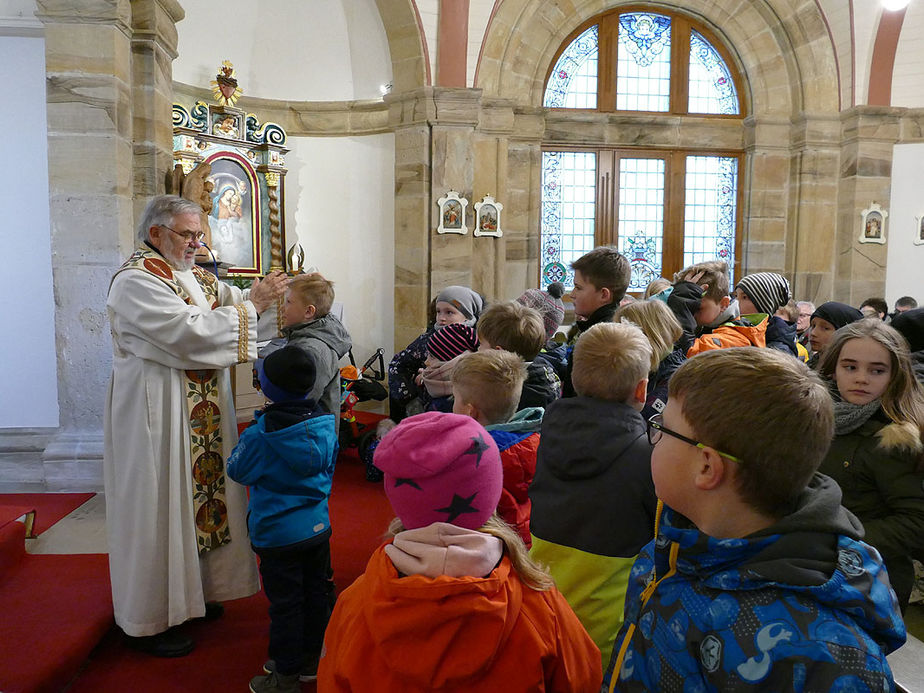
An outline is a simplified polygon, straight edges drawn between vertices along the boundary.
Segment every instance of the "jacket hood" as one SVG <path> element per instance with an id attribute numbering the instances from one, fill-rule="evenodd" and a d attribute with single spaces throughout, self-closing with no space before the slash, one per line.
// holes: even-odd
<path id="1" fill-rule="evenodd" d="M 288 339 L 309 338 L 318 339 L 326 344 L 341 358 L 348 352 L 352 345 L 350 336 L 346 329 L 337 317 L 331 313 L 323 317 L 313 321 L 298 324 L 283 328 L 282 332 Z"/>
<path id="2" fill-rule="evenodd" d="M 552 475 L 563 480 L 583 479 L 596 477 L 611 466 L 635 442 L 646 435 L 646 424 L 640 413 L 627 404 L 600 400 L 578 396 L 555 401 L 546 410 L 547 419 L 554 411 L 555 426 L 542 426 L 541 436 L 543 451 L 543 464 L 547 464 Z M 600 434 L 605 420 L 607 437 L 601 440 Z"/>
<path id="3" fill-rule="evenodd" d="M 665 507 L 659 518 L 656 543 L 660 563 L 665 563 L 670 543 L 677 542 L 680 546 L 676 562 L 678 572 L 692 576 L 706 586 L 728 592 L 748 591 L 768 587 L 809 593 L 814 600 L 832 609 L 846 612 L 845 620 L 854 620 L 876 640 L 892 650 L 904 643 L 905 632 L 884 568 L 875 551 L 859 541 L 863 525 L 841 505 L 841 491 L 833 479 L 817 473 L 798 499 L 792 512 L 773 526 L 742 538 L 717 539 L 700 532 L 686 518 Z M 663 575 L 666 565 L 657 571 Z"/>
<path id="4" fill-rule="evenodd" d="M 766 343 L 768 347 L 784 350 L 795 356 L 798 354 L 796 346 L 797 331 L 795 323 L 789 323 L 778 315 L 769 316 L 766 331 Z"/>
<path id="5" fill-rule="evenodd" d="M 485 426 L 486 430 L 491 431 L 504 431 L 516 433 L 536 432 L 540 431 L 544 412 L 543 407 L 529 407 L 519 411 L 507 422 Z"/>
<path id="6" fill-rule="evenodd" d="M 429 578 L 419 575 L 402 577 L 381 546 L 372 556 L 363 575 L 353 585 L 364 593 L 361 600 L 368 605 L 364 617 L 376 648 L 380 650 L 395 674 L 419 690 L 441 690 L 445 687 L 462 688 L 467 680 L 480 678 L 491 666 L 511 635 L 519 614 L 525 588 L 519 580 L 509 578 L 512 567 L 507 557 L 486 577 Z"/>
<path id="7" fill-rule="evenodd" d="M 893 422 L 881 428 L 876 434 L 880 439 L 879 446 L 888 449 L 903 449 L 913 453 L 921 453 L 924 448 L 920 435 L 920 431 L 917 426 L 910 422 L 898 423 Z"/>
<path id="8" fill-rule="evenodd" d="M 336 449 L 331 449 L 337 444 L 331 437 L 327 428 L 330 424 L 326 422 L 333 414 L 322 414 L 276 430 L 272 430 L 272 425 L 267 426 L 269 416 L 264 412 L 256 412 L 257 431 L 267 446 L 273 450 L 298 477 L 307 477 L 317 472 L 318 459 L 329 459 L 336 454 Z M 308 448 L 306 452 L 306 432 L 307 430 Z"/>

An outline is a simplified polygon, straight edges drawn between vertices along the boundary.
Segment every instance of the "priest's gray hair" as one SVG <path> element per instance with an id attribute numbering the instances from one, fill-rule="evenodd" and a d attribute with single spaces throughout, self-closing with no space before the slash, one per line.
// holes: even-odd
<path id="1" fill-rule="evenodd" d="M 151 199 L 144 209 L 137 227 L 137 240 L 140 244 L 151 240 L 149 232 L 151 227 L 160 225 L 172 227 L 174 218 L 178 215 L 185 214 L 201 214 L 202 209 L 199 204 L 175 195 L 161 195 Z"/>

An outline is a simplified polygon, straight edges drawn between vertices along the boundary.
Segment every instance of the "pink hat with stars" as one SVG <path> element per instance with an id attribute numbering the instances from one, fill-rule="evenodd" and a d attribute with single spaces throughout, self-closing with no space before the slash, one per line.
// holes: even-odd
<path id="1" fill-rule="evenodd" d="M 501 494 L 502 484 L 502 468 L 498 448 L 489 433 L 472 418 L 451 413 L 428 412 L 405 419 L 384 437 L 374 452 L 374 465 L 384 472 L 384 483 L 386 494 L 395 512 L 406 529 L 416 529 L 439 521 L 470 529 L 479 529 L 495 511 Z"/>

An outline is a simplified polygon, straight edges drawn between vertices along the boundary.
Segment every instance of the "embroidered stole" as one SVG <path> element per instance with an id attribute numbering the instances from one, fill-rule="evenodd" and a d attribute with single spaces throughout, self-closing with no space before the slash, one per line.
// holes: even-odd
<path id="1" fill-rule="evenodd" d="M 186 379 L 185 388 L 191 449 L 193 492 L 193 505 L 198 549 L 201 554 L 231 541 L 225 493 L 224 457 L 222 447 L 219 383 L 220 369 L 184 370 Z M 171 267 L 158 253 L 145 248 L 138 248 L 115 274 L 128 269 L 142 270 L 156 277 L 168 286 L 190 306 L 193 302 L 189 294 L 175 278 Z M 192 271 L 212 309 L 218 307 L 218 279 L 212 274 L 194 265 Z M 243 306 L 237 306 L 239 315 L 239 332 L 243 334 L 238 346 L 238 362 L 247 361 L 247 342 L 248 328 L 246 310 Z"/>

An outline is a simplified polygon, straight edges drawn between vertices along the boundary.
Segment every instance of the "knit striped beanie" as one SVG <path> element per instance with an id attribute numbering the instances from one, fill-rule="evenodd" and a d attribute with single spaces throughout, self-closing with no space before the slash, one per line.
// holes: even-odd
<path id="1" fill-rule="evenodd" d="M 477 351 L 479 344 L 475 329 L 463 323 L 455 323 L 443 327 L 435 331 L 430 337 L 427 344 L 427 349 L 430 355 L 442 361 L 449 361 L 461 354 L 470 351 Z"/>
<path id="2" fill-rule="evenodd" d="M 768 272 L 762 272 L 744 276 L 734 288 L 739 289 L 750 299 L 759 312 L 773 315 L 778 309 L 789 301 L 791 296 L 789 283 L 786 278 L 779 274 Z"/>

